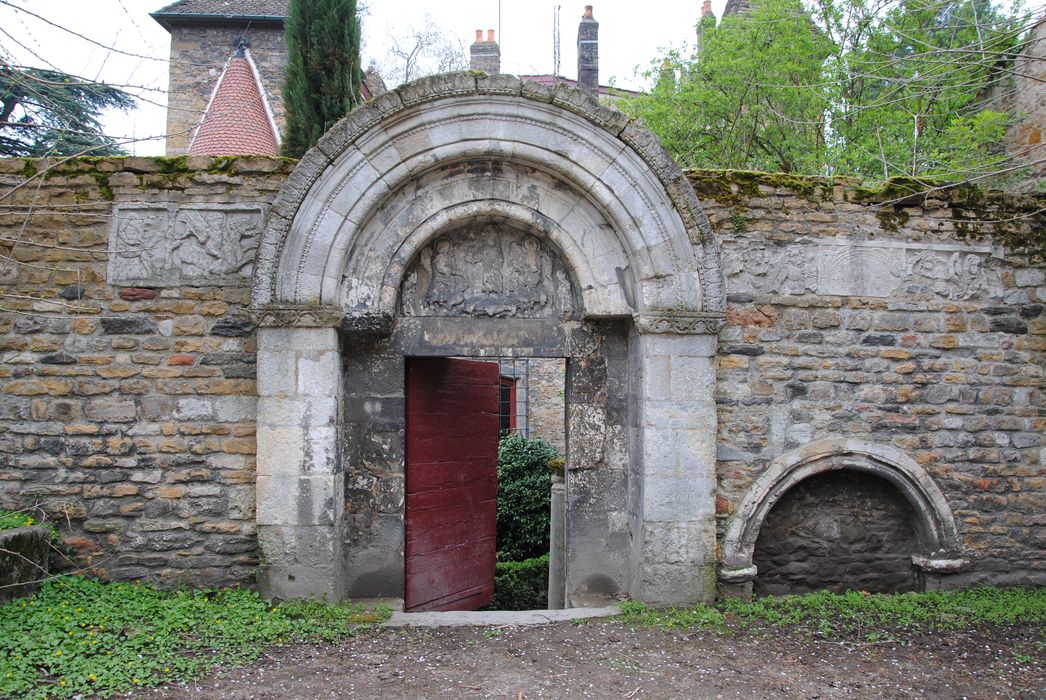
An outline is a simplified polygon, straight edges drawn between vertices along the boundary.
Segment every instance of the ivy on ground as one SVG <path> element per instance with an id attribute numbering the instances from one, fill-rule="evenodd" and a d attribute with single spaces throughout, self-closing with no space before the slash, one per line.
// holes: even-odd
<path id="1" fill-rule="evenodd" d="M 732 622 L 743 627 L 755 623 L 805 627 L 826 635 L 867 630 L 908 629 L 927 632 L 946 629 L 957 629 L 981 624 L 1046 623 L 1046 589 L 997 588 L 982 587 L 963 591 L 887 594 L 872 594 L 860 591 L 852 591 L 841 594 L 823 591 L 801 595 L 760 598 L 752 601 L 726 600 L 711 606 L 701 605 L 685 608 L 655 609 L 633 600 L 622 604 L 623 620 L 654 627 L 724 629 Z"/>
<path id="2" fill-rule="evenodd" d="M 300 601 L 274 606 L 261 599 L 256 592 L 243 589 L 160 591 L 148 584 L 102 583 L 87 578 L 69 576 L 48 580 L 34 596 L 0 606 L 0 697 L 59 698 L 81 695 L 108 696 L 112 693 L 201 675 L 219 664 L 247 664 L 257 659 L 266 645 L 315 640 L 336 641 L 369 622 L 380 621 L 385 613 L 369 613 L 351 604 L 330 605 Z"/>

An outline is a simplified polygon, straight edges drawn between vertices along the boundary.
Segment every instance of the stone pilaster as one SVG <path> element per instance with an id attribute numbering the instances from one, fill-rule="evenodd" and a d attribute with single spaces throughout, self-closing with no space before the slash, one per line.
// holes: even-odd
<path id="1" fill-rule="evenodd" d="M 636 404 L 633 449 L 642 468 L 633 505 L 633 598 L 657 604 L 681 604 L 712 600 L 715 593 L 715 521 L 716 455 L 715 356 L 718 331 L 723 323 L 722 317 L 714 314 L 678 313 L 637 316 L 632 357 Z"/>
<path id="2" fill-rule="evenodd" d="M 257 524 L 263 560 L 259 583 L 264 595 L 282 598 L 310 597 L 337 600 L 345 596 L 342 536 L 344 513 L 344 479 L 339 441 L 343 387 L 338 332 L 332 327 L 299 327 L 264 327 L 258 330 Z M 307 326 L 319 316 L 305 313 L 296 318 Z M 283 320 L 290 318 L 285 308 L 276 315 Z"/>

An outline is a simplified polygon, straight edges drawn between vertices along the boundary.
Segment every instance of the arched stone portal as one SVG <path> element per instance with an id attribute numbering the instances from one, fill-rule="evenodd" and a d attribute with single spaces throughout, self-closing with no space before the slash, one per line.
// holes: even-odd
<path id="1" fill-rule="evenodd" d="M 560 87 L 554 90 L 512 78 L 464 73 L 435 76 L 399 88 L 346 116 L 303 158 L 275 201 L 258 252 L 253 303 L 259 318 L 257 519 L 264 561 L 261 578 L 267 593 L 283 597 L 395 593 L 402 580 L 402 447 L 395 443 L 402 423 L 402 368 L 405 357 L 418 355 L 549 356 L 568 358 L 567 599 L 577 602 L 586 590 L 616 590 L 653 603 L 705 601 L 714 594 L 715 379 L 713 359 L 725 308 L 716 246 L 690 185 L 650 132 L 581 91 Z M 549 289 L 568 290 L 571 301 L 549 306 L 531 299 L 519 304 L 443 304 L 434 316 L 430 305 L 411 302 L 405 314 L 400 290 L 416 286 L 418 261 L 448 240 L 496 240 L 498 265 L 506 265 L 513 245 L 551 259 Z M 362 480 L 382 505 L 366 513 L 345 512 L 346 473 L 350 492 Z M 380 435 L 389 442 L 369 451 L 358 437 Z M 462 274 L 476 274 L 490 256 L 479 255 Z"/>
<path id="2" fill-rule="evenodd" d="M 722 564 L 719 576 L 719 592 L 722 597 L 751 596 L 752 582 L 757 573 L 753 558 L 756 541 L 767 516 L 780 499 L 793 487 L 812 476 L 838 470 L 853 470 L 879 477 L 894 487 L 912 507 L 918 550 L 912 554 L 912 563 L 926 575 L 937 577 L 963 570 L 969 564 L 962 556 L 956 525 L 946 499 L 927 472 L 913 460 L 895 448 L 853 439 L 827 439 L 814 442 L 780 456 L 753 482 L 728 524 L 722 547 Z"/>

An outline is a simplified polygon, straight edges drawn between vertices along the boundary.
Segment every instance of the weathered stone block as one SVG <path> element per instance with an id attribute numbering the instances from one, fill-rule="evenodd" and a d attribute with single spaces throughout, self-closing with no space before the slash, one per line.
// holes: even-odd
<path id="1" fill-rule="evenodd" d="M 52 536 L 48 529 L 38 526 L 32 526 L 0 531 L 0 602 L 4 602 L 33 593 L 39 586 L 39 581 L 47 578 L 49 574 L 49 558 Z"/>
<path id="2" fill-rule="evenodd" d="M 156 322 L 145 316 L 131 317 L 119 316 L 121 317 L 104 317 L 100 319 L 101 321 L 103 333 L 111 335 L 146 335 L 157 334 L 159 330 Z"/>

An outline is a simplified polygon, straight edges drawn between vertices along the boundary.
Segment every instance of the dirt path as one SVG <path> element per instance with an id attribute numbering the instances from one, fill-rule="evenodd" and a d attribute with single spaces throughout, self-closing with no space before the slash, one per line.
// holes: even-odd
<path id="1" fill-rule="evenodd" d="M 365 632 L 336 646 L 293 645 L 271 650 L 256 665 L 242 669 L 222 669 L 196 683 L 142 692 L 138 697 L 187 698 L 503 698 L 892 698 L 1046 698 L 1046 638 L 1041 627 L 1026 625 L 927 635 L 891 634 L 887 640 L 864 636 L 827 640 L 808 632 L 766 628 L 731 632 L 724 636 L 703 632 L 648 629 L 612 620 L 511 628 L 378 629 Z"/>

